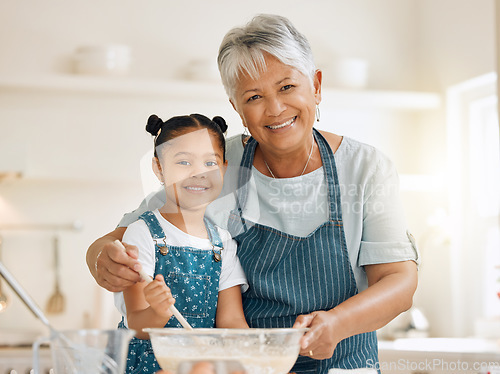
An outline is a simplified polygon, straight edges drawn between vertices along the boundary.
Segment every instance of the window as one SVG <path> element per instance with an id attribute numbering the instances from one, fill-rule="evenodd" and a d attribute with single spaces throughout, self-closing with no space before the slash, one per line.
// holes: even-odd
<path id="1" fill-rule="evenodd" d="M 498 315 L 500 309 L 500 301 L 497 294 L 500 287 L 498 282 L 500 258 L 500 140 L 498 118 L 496 86 L 496 74 L 492 73 L 463 83 L 448 89 L 448 126 L 450 221 L 452 229 L 451 238 L 451 259 L 450 257 L 454 330 L 458 336 L 474 335 L 474 321 Z"/>

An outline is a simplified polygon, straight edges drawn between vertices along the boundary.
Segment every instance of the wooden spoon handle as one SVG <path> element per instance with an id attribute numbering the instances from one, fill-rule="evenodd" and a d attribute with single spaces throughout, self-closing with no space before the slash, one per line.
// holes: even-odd
<path id="1" fill-rule="evenodd" d="M 171 305 L 170 308 L 171 311 L 183 327 L 190 330 L 193 330 L 192 326 L 191 326 L 174 305 Z M 139 274 L 144 281 L 148 283 L 152 282 L 153 278 L 149 275 L 141 268 L 141 270 L 139 270 Z M 123 245 L 119 240 L 115 240 L 114 243 L 119 246 L 125 251 L 126 251 L 125 247 Z"/>

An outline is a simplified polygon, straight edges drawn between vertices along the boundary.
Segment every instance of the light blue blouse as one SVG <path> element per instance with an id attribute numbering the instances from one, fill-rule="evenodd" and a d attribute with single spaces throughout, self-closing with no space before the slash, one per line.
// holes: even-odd
<path id="1" fill-rule="evenodd" d="M 393 164 L 388 158 L 375 148 L 344 136 L 335 156 L 341 192 L 343 221 L 349 256 L 359 290 L 367 288 L 367 279 L 363 269 L 364 265 L 412 260 L 418 262 L 419 256 L 414 241 L 408 232 L 399 195 L 399 182 L 397 173 Z M 250 187 L 247 207 L 252 207 L 246 212 L 247 218 L 296 236 L 306 236 L 327 219 L 328 213 L 327 195 L 323 167 L 302 176 L 293 178 L 273 179 L 252 168 L 249 179 Z M 238 184 L 238 172 L 244 148 L 241 139 L 241 134 L 227 139 L 226 154 L 228 165 L 224 181 L 224 188 L 218 199 L 207 208 L 207 216 L 222 228 L 227 228 L 227 221 L 230 210 L 236 206 L 235 192 Z M 165 193 L 163 189 L 147 196 L 136 210 L 123 216 L 118 226 L 127 226 L 136 220 L 145 210 L 153 210 L 162 206 L 165 200 Z"/>

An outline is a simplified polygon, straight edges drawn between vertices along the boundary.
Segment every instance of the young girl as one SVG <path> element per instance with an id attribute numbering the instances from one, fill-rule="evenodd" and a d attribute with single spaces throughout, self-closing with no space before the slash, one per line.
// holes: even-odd
<path id="1" fill-rule="evenodd" d="M 153 170 L 165 189 L 166 203 L 162 208 L 144 213 L 139 220 L 128 226 L 123 238 L 124 245 L 135 245 L 139 250 L 139 259 L 145 271 L 155 279 L 150 283 L 140 282 L 121 293 L 115 294 L 115 303 L 123 317 L 119 327 L 135 329 L 137 333 L 130 343 L 126 373 L 156 373 L 160 368 L 154 356 L 148 335 L 141 331 L 146 327 L 182 327 L 168 308 L 173 304 L 194 328 L 222 327 L 227 328 L 248 328 L 243 312 L 241 297 L 241 286 L 247 287 L 246 279 L 236 254 L 236 243 L 228 232 L 216 226 L 204 217 L 207 205 L 218 197 L 221 192 L 226 165 L 224 132 L 228 128 L 223 118 L 217 116 L 212 120 L 200 114 L 174 117 L 165 122 L 153 114 L 149 119 L 145 129 L 155 137 L 155 151 L 153 161 Z"/>

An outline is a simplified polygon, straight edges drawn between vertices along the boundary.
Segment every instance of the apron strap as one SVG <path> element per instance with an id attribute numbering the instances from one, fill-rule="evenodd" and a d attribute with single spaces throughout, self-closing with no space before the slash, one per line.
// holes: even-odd
<path id="1" fill-rule="evenodd" d="M 327 182 L 329 201 L 330 221 L 342 221 L 341 198 L 340 189 L 336 165 L 333 151 L 328 143 L 321 133 L 315 129 L 313 129 L 314 136 L 318 145 L 324 169 L 324 171 Z"/>
<path id="2" fill-rule="evenodd" d="M 236 206 L 239 216 L 242 217 L 242 213 L 244 208 L 246 204 L 248 193 L 248 186 L 250 182 L 252 171 L 254 155 L 256 147 L 258 143 L 253 137 L 250 137 L 247 142 L 244 151 L 240 165 L 239 175 L 238 180 L 238 187 L 236 195 Z"/>

